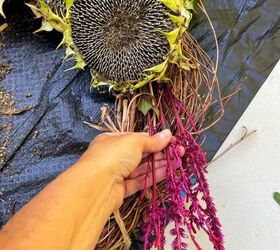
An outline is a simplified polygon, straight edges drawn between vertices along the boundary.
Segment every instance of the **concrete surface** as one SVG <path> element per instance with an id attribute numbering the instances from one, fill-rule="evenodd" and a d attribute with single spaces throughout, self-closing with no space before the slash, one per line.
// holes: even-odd
<path id="1" fill-rule="evenodd" d="M 280 192 L 280 77 L 280 61 L 275 68 L 262 87 L 250 105 L 236 125 L 217 154 L 218 155 L 228 148 L 228 146 L 240 139 L 244 133 L 243 125 L 247 127 L 249 131 L 257 128 L 257 133 L 251 136 L 231 150 L 225 155 L 214 163 L 209 166 L 209 171 L 208 178 L 211 189 L 218 211 L 218 215 L 223 226 L 223 231 L 225 235 L 225 245 L 227 250 L 280 250 L 280 206 L 273 200 L 273 192 L 277 191 Z M 200 237 L 200 241 L 202 242 L 203 250 L 209 250 L 214 249 L 207 242 L 204 237 Z M 167 236 L 167 244 L 165 249 L 170 249 L 171 235 Z"/>

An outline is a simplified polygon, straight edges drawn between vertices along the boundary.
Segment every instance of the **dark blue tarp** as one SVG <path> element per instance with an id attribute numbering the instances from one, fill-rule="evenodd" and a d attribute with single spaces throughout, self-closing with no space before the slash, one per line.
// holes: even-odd
<path id="1" fill-rule="evenodd" d="M 0 174 L 0 226 L 10 218 L 13 210 L 17 210 L 56 176 L 76 161 L 85 150 L 90 140 L 96 136 L 97 132 L 86 125 L 82 121 L 99 121 L 99 108 L 105 102 L 113 101 L 112 97 L 105 98 L 101 95 L 90 91 L 89 84 L 91 80 L 90 74 L 86 71 L 65 71 L 71 67 L 71 63 L 62 63 L 64 49 L 55 50 L 58 40 L 49 34 L 41 35 L 33 35 L 33 31 L 38 28 L 39 23 L 34 21 L 32 15 L 25 15 L 21 14 L 12 19 L 11 29 L 5 35 L 5 47 L 1 49 L 0 63 L 11 66 L 12 70 L 0 84 L 14 97 L 17 108 L 23 108 L 27 106 L 35 106 L 31 110 L 16 116 L 0 116 L 0 126 L 12 123 L 12 129 L 10 133 L 2 129 L 0 133 L 0 145 L 8 140 L 7 149 L 5 156 L 5 163 Z"/>
<path id="2" fill-rule="evenodd" d="M 29 105 L 34 105 L 33 109 L 16 116 L 0 116 L 0 127 L 11 122 L 12 126 L 11 132 L 0 130 L 0 145 L 8 140 L 4 163 L 0 175 L 0 227 L 21 207 L 48 183 L 77 160 L 92 139 L 96 136 L 97 132 L 82 123 L 85 121 L 98 121 L 100 106 L 104 103 L 113 103 L 113 98 L 90 91 L 89 85 L 91 77 L 88 71 L 64 71 L 71 66 L 71 62 L 62 64 L 63 49 L 55 50 L 59 38 L 57 34 L 36 34 L 31 33 L 40 25 L 38 21 L 33 20 L 31 13 L 16 1 L 16 6 L 12 3 L 10 10 L 9 20 L 11 28 L 5 35 L 4 48 L 0 48 L 0 63 L 9 64 L 13 69 L 0 84 L 14 97 L 17 108 L 22 108 Z M 248 105 L 280 57 L 280 18 L 280 0 L 233 0 L 213 1 L 207 0 L 206 5 L 217 32 L 221 50 L 219 78 L 222 86 L 223 93 L 230 93 L 239 83 L 243 83 L 242 89 L 227 105 L 225 115 L 222 121 L 205 134 L 207 138 L 204 147 L 210 158 L 217 150 Z M 202 45 L 212 56 L 216 52 L 210 28 L 202 14 L 197 16 L 193 24 L 192 32 Z M 33 93 L 31 97 L 26 97 L 29 93 Z M 9 9 L 9 5 L 5 5 L 5 9 Z"/>

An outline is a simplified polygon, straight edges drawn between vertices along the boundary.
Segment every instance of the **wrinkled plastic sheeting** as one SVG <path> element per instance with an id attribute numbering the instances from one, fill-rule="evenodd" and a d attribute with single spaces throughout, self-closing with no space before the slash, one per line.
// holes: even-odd
<path id="1" fill-rule="evenodd" d="M 221 121 L 214 127 L 204 134 L 207 138 L 204 143 L 204 148 L 208 155 L 209 160 L 213 157 L 231 130 L 251 101 L 280 58 L 280 0 L 244 0 L 240 1 L 226 0 L 221 1 L 205 1 L 208 13 L 214 25 L 218 38 L 220 49 L 219 78 L 223 95 L 231 93 L 241 83 L 241 91 L 233 97 L 226 106 L 225 113 Z M 193 28 L 193 32 L 200 43 L 213 58 L 215 58 L 215 46 L 211 30 L 206 24 L 207 22 L 205 16 L 201 15 L 197 15 L 198 19 Z"/>
<path id="2" fill-rule="evenodd" d="M 33 109 L 17 116 L 9 117 L 4 116 L 0 117 L 0 126 L 11 122 L 13 128 L 11 132 L 0 131 L 0 145 L 8 140 L 5 162 L 0 175 L 0 226 L 7 222 L 10 217 L 48 183 L 74 163 L 85 150 L 89 142 L 97 135 L 97 131 L 85 125 L 82 121 L 90 121 L 97 122 L 99 118 L 99 109 L 104 103 L 113 104 L 113 98 L 90 91 L 89 84 L 91 78 L 88 71 L 64 71 L 71 66 L 71 62 L 62 64 L 63 49 L 55 50 L 57 39 L 52 39 L 51 34 L 37 35 L 32 34 L 38 24 L 29 15 L 28 21 L 23 22 L 21 16 L 14 21 L 12 28 L 5 36 L 5 47 L 1 49 L 0 64 L 9 62 L 13 69 L 1 83 L 9 93 L 13 95 L 18 108 L 30 105 L 35 105 Z M 222 1 L 206 1 L 206 7 L 216 30 L 220 46 L 219 78 L 222 86 L 222 93 L 227 94 L 234 90 L 237 85 L 242 83 L 242 90 L 231 99 L 227 105 L 223 119 L 209 131 L 205 133 L 206 139 L 204 147 L 208 154 L 209 158 L 216 152 L 252 99 L 280 57 L 280 47 L 279 43 L 280 33 L 280 0 L 251 1 L 247 0 L 238 1 L 230 0 Z M 192 33 L 214 59 L 215 47 L 212 33 L 206 19 L 203 15 L 196 15 L 192 28 Z M 32 93 L 31 97 L 26 97 L 27 93 Z"/>
<path id="3" fill-rule="evenodd" d="M 61 63 L 64 53 L 63 49 L 56 50 L 57 41 L 50 41 L 49 34 L 43 35 L 35 35 L 31 32 L 38 28 L 38 22 L 34 25 L 33 16 L 29 15 L 23 20 L 22 14 L 13 23 L 11 30 L 6 33 L 5 46 L 1 51 L 0 63 L 7 64 L 13 68 L 1 84 L 14 98 L 17 108 L 22 108 L 28 106 L 35 106 L 30 110 L 16 116 L 1 116 L 0 125 L 12 124 L 12 132 L 1 130 L 0 143 L 8 142 L 5 157 L 5 163 L 0 174 L 0 225 L 6 222 L 14 212 L 21 207 L 49 182 L 74 163 L 85 150 L 89 142 L 97 135 L 97 131 L 88 127 L 82 121 L 99 122 L 99 110 L 103 103 L 113 103 L 113 97 L 99 95 L 90 91 L 91 75 L 86 71 L 67 71 L 74 63 Z"/>

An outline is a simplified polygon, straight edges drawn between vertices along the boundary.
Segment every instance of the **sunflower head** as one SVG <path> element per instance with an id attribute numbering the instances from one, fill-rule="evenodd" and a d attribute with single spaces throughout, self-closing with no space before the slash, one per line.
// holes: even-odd
<path id="1" fill-rule="evenodd" d="M 45 1 L 46 3 L 52 11 L 62 18 L 66 15 L 66 4 L 65 0 L 47 0 Z"/>
<path id="2" fill-rule="evenodd" d="M 40 2 L 41 7 L 36 9 L 44 16 L 44 21 L 53 24 L 54 28 L 62 32 L 64 36 L 62 43 L 66 45 L 66 58 L 74 58 L 77 62 L 76 68 L 82 68 L 87 64 L 93 74 L 93 86 L 109 85 L 112 88 L 118 91 L 125 91 L 141 87 L 151 81 L 161 81 L 168 78 L 165 73 L 171 64 L 183 65 L 181 61 L 188 61 L 184 59 L 181 44 L 183 34 L 186 30 L 191 17 L 192 0 L 187 0 L 74 0 L 49 0 L 49 2 Z"/>
<path id="3" fill-rule="evenodd" d="M 145 70 L 163 62 L 169 50 L 169 44 L 162 32 L 168 32 L 172 30 L 173 26 L 171 21 L 167 15 L 167 9 L 163 4 L 156 0 L 136 0 L 132 1 L 104 0 L 76 0 L 72 8 L 71 24 L 73 41 L 86 62 L 96 77 L 103 82 L 116 83 L 134 82 L 141 81 L 145 76 Z"/>

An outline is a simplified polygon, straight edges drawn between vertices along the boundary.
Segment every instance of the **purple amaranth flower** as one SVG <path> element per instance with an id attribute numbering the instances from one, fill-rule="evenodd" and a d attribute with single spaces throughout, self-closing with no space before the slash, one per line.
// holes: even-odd
<path id="1" fill-rule="evenodd" d="M 167 121 L 172 122 L 175 133 L 176 141 L 167 147 L 165 151 L 167 164 L 166 169 L 166 176 L 165 189 L 167 192 L 166 200 L 168 204 L 168 212 L 165 205 L 162 195 L 159 191 L 155 182 L 155 169 L 153 156 L 151 156 L 148 166 L 147 175 L 151 171 L 154 182 L 152 188 L 152 196 L 147 207 L 147 220 L 143 228 L 144 232 L 144 250 L 151 248 L 153 246 L 160 250 L 164 248 L 164 230 L 166 226 L 166 211 L 170 220 L 174 225 L 169 234 L 175 237 L 172 243 L 172 249 L 177 250 L 188 250 L 187 238 L 189 237 L 198 250 L 202 250 L 195 238 L 196 230 L 202 230 L 206 232 L 210 240 L 213 244 L 215 250 L 224 250 L 223 241 L 223 235 L 221 231 L 221 225 L 216 215 L 216 209 L 212 199 L 207 181 L 205 177 L 207 164 L 207 160 L 203 151 L 193 136 L 182 122 L 182 109 L 185 107 L 179 102 L 168 88 L 164 88 L 162 95 L 162 101 L 159 105 L 160 113 L 159 111 L 160 123 L 159 128 L 164 129 L 167 127 L 167 123 L 165 114 L 163 110 L 163 102 L 168 108 L 168 112 L 172 112 L 172 117 L 175 117 L 175 121 Z M 190 115 L 186 111 L 184 120 L 190 124 L 193 130 L 195 130 L 195 123 Z M 178 151 L 178 146 L 183 146 L 185 150 L 185 155 L 181 158 Z M 149 116 L 148 117 L 150 130 L 150 134 L 155 134 L 156 130 L 151 124 Z M 182 196 L 182 191 L 187 195 Z M 145 188 L 144 193 L 148 190 Z"/>

